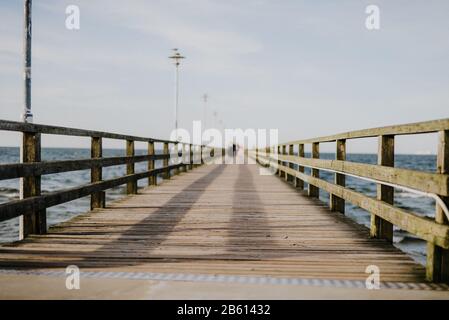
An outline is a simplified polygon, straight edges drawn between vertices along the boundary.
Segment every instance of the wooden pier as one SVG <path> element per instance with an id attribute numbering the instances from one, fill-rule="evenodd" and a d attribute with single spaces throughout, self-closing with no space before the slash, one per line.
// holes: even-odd
<path id="1" fill-rule="evenodd" d="M 449 190 L 448 162 L 449 148 L 449 119 L 431 122 L 374 129 L 309 140 L 291 142 L 268 148 L 247 151 L 248 159 L 257 160 L 258 164 L 201 164 L 214 154 L 205 146 L 182 145 L 174 142 L 75 129 L 0 121 L 0 130 L 23 131 L 28 151 L 24 153 L 24 163 L 0 165 L 0 179 L 24 178 L 25 199 L 0 204 L 0 221 L 26 214 L 21 228 L 26 239 L 0 247 L 0 284 L 8 283 L 1 275 L 26 273 L 35 277 L 76 264 L 83 272 L 97 274 L 146 276 L 191 281 L 219 278 L 231 282 L 236 278 L 256 282 L 308 284 L 307 279 L 331 285 L 364 284 L 368 276 L 367 267 L 374 265 L 379 269 L 383 288 L 436 289 L 448 288 L 430 283 L 447 282 L 448 270 L 449 227 L 443 209 L 437 204 L 435 222 L 393 205 L 393 184 L 436 195 L 446 204 Z M 439 132 L 438 172 L 433 173 L 394 168 L 394 135 Z M 92 160 L 40 162 L 39 134 L 65 134 L 92 137 Z M 40 175 L 89 168 L 92 172 L 92 184 L 40 195 Z M 93 210 L 47 230 L 45 222 L 45 208 L 91 194 Z M 428 261 L 425 269 L 391 244 L 393 224 L 428 241 Z M 345 140 L 367 136 L 379 138 L 379 165 L 373 165 L 345 162 Z M 345 187 L 344 173 L 376 180 L 379 184 L 377 200 Z M 373 213 L 371 230 L 358 224 L 344 215 L 345 200 Z M 127 157 L 102 158 L 101 138 L 121 139 L 126 141 Z M 101 167 L 126 163 L 128 173 L 123 177 L 102 181 Z M 126 183 L 128 196 L 121 200 L 105 203 L 104 190 Z M 319 160 L 319 142 L 336 141 L 336 160 Z M 134 156 L 134 141 L 148 141 L 148 156 Z M 334 170 L 336 183 L 327 182 L 319 178 L 319 170 Z M 330 193 L 330 207 L 317 199 L 320 188 Z M 148 171 L 135 174 L 134 163 L 148 161 Z M 304 158 L 305 143 L 312 143 L 312 158 Z M 137 190 L 138 179 L 148 179 L 148 187 Z M 163 154 L 155 155 L 155 142 L 163 145 Z M 165 160 L 162 168 L 155 169 L 154 160 Z M 155 177 L 162 173 L 165 179 L 157 186 Z M 275 166 L 275 175 L 260 173 Z M 312 168 L 312 175 L 305 175 L 304 167 Z M 169 144 L 174 145 L 170 153 Z"/>

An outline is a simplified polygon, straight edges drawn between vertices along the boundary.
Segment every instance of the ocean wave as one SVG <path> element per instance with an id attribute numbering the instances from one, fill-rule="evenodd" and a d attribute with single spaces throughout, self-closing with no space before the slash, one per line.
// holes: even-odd
<path id="1" fill-rule="evenodd" d="M 0 187 L 0 193 L 8 195 L 9 194 L 19 193 L 19 189 L 15 188 L 4 187 Z"/>
<path id="2" fill-rule="evenodd" d="M 414 235 L 402 230 L 394 231 L 395 243 L 403 243 L 401 244 L 409 243 L 422 242 L 425 241 L 419 238 L 420 237 L 414 236 Z"/>
<path id="3" fill-rule="evenodd" d="M 395 191 L 395 197 L 404 198 L 425 198 L 421 195 L 418 195 L 418 194 L 406 191 L 398 190 L 399 191 Z"/>

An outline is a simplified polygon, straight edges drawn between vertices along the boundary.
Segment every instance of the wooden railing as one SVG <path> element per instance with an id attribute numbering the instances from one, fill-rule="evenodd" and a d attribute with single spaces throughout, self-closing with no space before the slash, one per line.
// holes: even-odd
<path id="1" fill-rule="evenodd" d="M 186 171 L 204 163 L 204 160 L 213 149 L 200 145 L 189 144 L 173 141 L 133 136 L 104 132 L 0 120 L 0 131 L 11 131 L 22 132 L 23 138 L 21 154 L 21 163 L 0 164 L 0 180 L 21 178 L 21 199 L 0 204 L 0 222 L 14 218 L 20 217 L 20 237 L 23 238 L 30 234 L 42 234 L 47 231 L 46 214 L 46 208 L 91 195 L 91 209 L 105 207 L 105 190 L 126 184 L 126 194 L 137 194 L 137 181 L 147 177 L 149 185 L 157 185 L 157 174 L 163 174 L 163 179 L 170 179 L 171 174 L 178 174 L 181 168 Z M 53 161 L 41 161 L 41 134 L 83 137 L 91 137 L 91 159 Z M 91 169 L 91 183 L 59 191 L 41 194 L 41 176 L 43 175 L 81 170 Z M 126 156 L 118 157 L 103 157 L 103 150 L 102 143 L 105 138 L 126 141 Z M 102 180 L 102 168 L 117 165 L 126 165 L 126 175 L 108 180 Z M 149 152 L 145 155 L 135 155 L 135 142 L 147 142 Z M 148 162 L 148 169 L 143 172 L 135 173 L 135 163 Z M 162 144 L 163 154 L 155 154 L 155 144 Z M 155 160 L 163 160 L 163 167 L 155 168 Z M 170 160 L 175 163 L 170 164 Z"/>
<path id="2" fill-rule="evenodd" d="M 251 154 L 261 163 L 277 168 L 278 175 L 293 183 L 298 188 L 303 189 L 305 181 L 308 185 L 308 196 L 319 198 L 320 188 L 330 194 L 329 205 L 331 210 L 344 213 L 345 200 L 371 213 L 370 233 L 373 238 L 380 238 L 392 242 L 394 225 L 427 241 L 427 253 L 426 276 L 429 281 L 440 282 L 449 282 L 449 226 L 448 222 L 449 190 L 449 119 L 361 130 L 312 139 L 293 141 L 262 149 L 253 150 Z M 433 173 L 394 167 L 395 143 L 395 136 L 431 133 L 438 132 L 437 172 Z M 394 188 L 404 188 L 434 198 L 436 202 L 435 220 L 420 216 L 412 212 L 394 206 Z M 346 143 L 348 139 L 366 138 L 378 137 L 378 165 L 350 162 L 346 161 Z M 356 177 L 377 183 L 377 199 L 345 187 L 345 176 Z M 320 159 L 319 144 L 326 142 L 335 142 L 335 160 Z M 334 184 L 320 179 L 320 169 L 334 173 Z M 311 158 L 304 157 L 304 144 L 312 144 Z M 303 172 L 305 167 L 311 168 L 311 175 L 307 175 Z M 295 144 L 298 148 L 297 155 L 293 153 Z M 298 169 L 293 169 L 296 164 Z"/>

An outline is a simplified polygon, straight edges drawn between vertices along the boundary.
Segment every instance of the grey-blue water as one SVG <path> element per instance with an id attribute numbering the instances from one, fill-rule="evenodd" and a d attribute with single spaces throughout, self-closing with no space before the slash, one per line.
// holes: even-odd
<path id="1" fill-rule="evenodd" d="M 48 175 L 42 176 L 42 192 L 49 192 L 76 186 L 90 182 L 90 170 L 82 170 L 78 171 Z M 396 189 L 395 194 L 395 206 L 410 210 L 422 216 L 434 217 L 435 203 L 432 199 Z M 71 218 L 88 210 L 90 203 L 89 197 L 86 197 L 53 207 L 47 209 L 47 219 L 50 226 Z M 407 253 L 418 262 L 425 264 L 425 242 L 401 230 L 395 229 L 394 236 L 394 244 Z M 395 162 L 396 167 L 432 172 L 436 171 L 436 155 L 396 155 Z M 58 160 L 81 159 L 90 158 L 90 149 L 44 148 L 42 152 L 42 160 Z M 0 203 L 19 198 L 19 179 L 11 179 L 0 181 Z M 14 219 L 0 223 L 0 242 L 10 242 L 18 240 L 18 219 Z M 372 197 L 376 196 L 376 184 L 347 176 L 346 181 L 348 187 Z M 370 222 L 370 216 L 368 212 L 347 203 L 345 208 L 347 216 L 368 227 Z M 10 147 L 0 147 L 0 163 L 15 163 L 19 161 L 19 149 Z M 348 154 L 347 161 L 375 164 L 377 160 L 376 154 Z M 103 168 L 103 178 L 107 179 L 120 176 L 125 174 L 125 165 Z M 117 187 L 106 192 L 107 202 L 124 196 L 124 187 Z M 117 156 L 124 156 L 124 150 L 112 149 L 106 149 L 102 152 L 104 157 Z M 334 174 L 321 171 L 320 177 L 331 182 Z M 136 164 L 136 172 L 146 171 L 146 162 Z M 324 159 L 334 159 L 335 155 L 331 153 L 321 153 L 320 157 Z M 326 192 L 320 191 L 321 201 L 328 202 L 329 196 Z M 136 150 L 136 154 L 145 154 L 146 150 Z M 141 179 L 138 186 L 144 186 L 147 182 Z M 161 166 L 161 161 L 156 161 L 155 167 Z M 306 173 L 310 173 L 306 168 Z"/>

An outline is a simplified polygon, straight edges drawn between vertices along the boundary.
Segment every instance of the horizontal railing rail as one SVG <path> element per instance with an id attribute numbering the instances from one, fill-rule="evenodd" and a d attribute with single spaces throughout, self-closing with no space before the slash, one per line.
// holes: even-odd
<path id="1" fill-rule="evenodd" d="M 316 159 L 286 155 L 278 155 L 279 160 L 296 164 L 301 166 L 310 167 L 326 170 L 327 169 L 337 171 L 340 173 L 345 173 L 378 180 L 378 181 L 390 183 L 408 187 L 425 192 L 437 194 L 445 196 L 449 196 L 449 174 L 441 174 L 401 168 L 390 167 L 363 163 L 359 163 L 339 160 Z"/>
<path id="2" fill-rule="evenodd" d="M 157 169 L 133 174 L 120 177 L 98 182 L 88 184 L 59 191 L 47 193 L 40 196 L 31 197 L 20 200 L 11 201 L 6 203 L 0 204 L 0 222 L 21 216 L 25 212 L 34 212 L 60 204 L 75 200 L 92 194 L 98 192 L 113 188 L 131 182 L 147 178 L 156 174 L 165 172 L 167 167 Z M 170 170 L 178 168 L 182 166 L 182 164 L 174 165 L 168 167 Z"/>
<path id="3" fill-rule="evenodd" d="M 177 174 L 182 170 L 187 171 L 208 161 L 215 150 L 211 147 L 174 141 L 73 128 L 0 120 L 0 131 L 15 131 L 23 134 L 20 163 L 12 163 L 0 164 L 0 180 L 21 178 L 21 199 L 7 202 L 0 204 L 0 222 L 14 218 L 20 217 L 20 239 L 30 234 L 42 234 L 47 231 L 46 212 L 47 208 L 91 195 L 91 209 L 105 207 L 105 191 L 126 184 L 126 194 L 137 194 L 137 180 L 148 179 L 148 186 L 157 185 L 157 176 L 161 174 L 164 179 L 170 179 L 171 175 Z M 91 158 L 63 160 L 41 161 L 41 134 L 83 137 L 91 137 Z M 91 170 L 91 183 L 42 194 L 41 189 L 41 176 L 50 174 L 70 172 L 80 170 Z M 103 157 L 103 139 L 125 140 L 126 156 Z M 102 168 L 126 164 L 126 174 L 120 177 L 104 180 Z M 135 155 L 135 142 L 148 142 L 148 153 L 143 155 Z M 143 172 L 135 173 L 135 163 L 148 162 L 148 169 Z M 155 153 L 155 143 L 163 144 L 162 154 Z M 162 168 L 155 168 L 155 163 L 158 159 L 163 161 Z"/>
<path id="4" fill-rule="evenodd" d="M 28 163 L 16 163 L 0 165 L 0 180 L 12 179 L 16 178 L 59 173 L 91 169 L 98 166 L 105 167 L 150 161 L 151 160 L 158 160 L 169 159 L 171 155 L 159 154 L 154 155 L 143 155 L 118 157 L 98 158 L 90 159 L 68 160 L 52 161 Z"/>
<path id="5" fill-rule="evenodd" d="M 314 138 L 301 140 L 291 141 L 279 144 L 279 146 L 295 144 L 302 144 L 319 142 L 320 143 L 330 142 L 338 140 L 351 139 L 368 138 L 373 137 L 394 135 L 395 136 L 399 135 L 422 134 L 437 132 L 445 130 L 449 127 L 449 119 L 439 119 L 430 121 L 407 124 L 389 126 L 359 130 L 342 133 L 334 135 L 325 136 Z"/>
<path id="6" fill-rule="evenodd" d="M 10 131 L 34 133 L 68 136 L 87 137 L 95 137 L 119 140 L 126 140 L 144 142 L 175 143 L 178 143 L 175 141 L 143 137 L 98 131 L 75 128 L 37 124 L 19 122 L 4 120 L 0 120 L 0 131 Z"/>
<path id="7" fill-rule="evenodd" d="M 430 281 L 441 282 L 449 282 L 449 168 L 449 119 L 438 120 L 354 131 L 329 136 L 288 142 L 269 147 L 251 150 L 251 156 L 263 165 L 274 167 L 277 174 L 300 189 L 304 189 L 305 183 L 308 184 L 307 192 L 310 197 L 319 198 L 319 189 L 329 192 L 329 210 L 345 213 L 345 200 L 371 213 L 370 237 L 393 241 L 393 225 L 427 241 L 427 252 L 426 275 Z M 437 172 L 430 172 L 394 167 L 395 150 L 395 135 L 411 135 L 438 132 L 438 150 L 436 160 Z M 419 194 L 428 196 L 436 200 L 435 219 L 431 219 L 394 205 L 394 188 L 412 191 Z M 346 140 L 365 138 L 378 137 L 377 164 L 360 163 L 346 160 Z M 377 194 L 375 198 L 346 187 L 346 176 L 377 183 Z M 335 142 L 335 159 L 320 159 L 319 144 Z M 334 176 L 333 184 L 320 178 L 320 170 L 331 172 Z M 311 158 L 305 157 L 305 144 L 311 144 Z M 305 173 L 305 168 L 310 168 L 310 175 Z"/>

